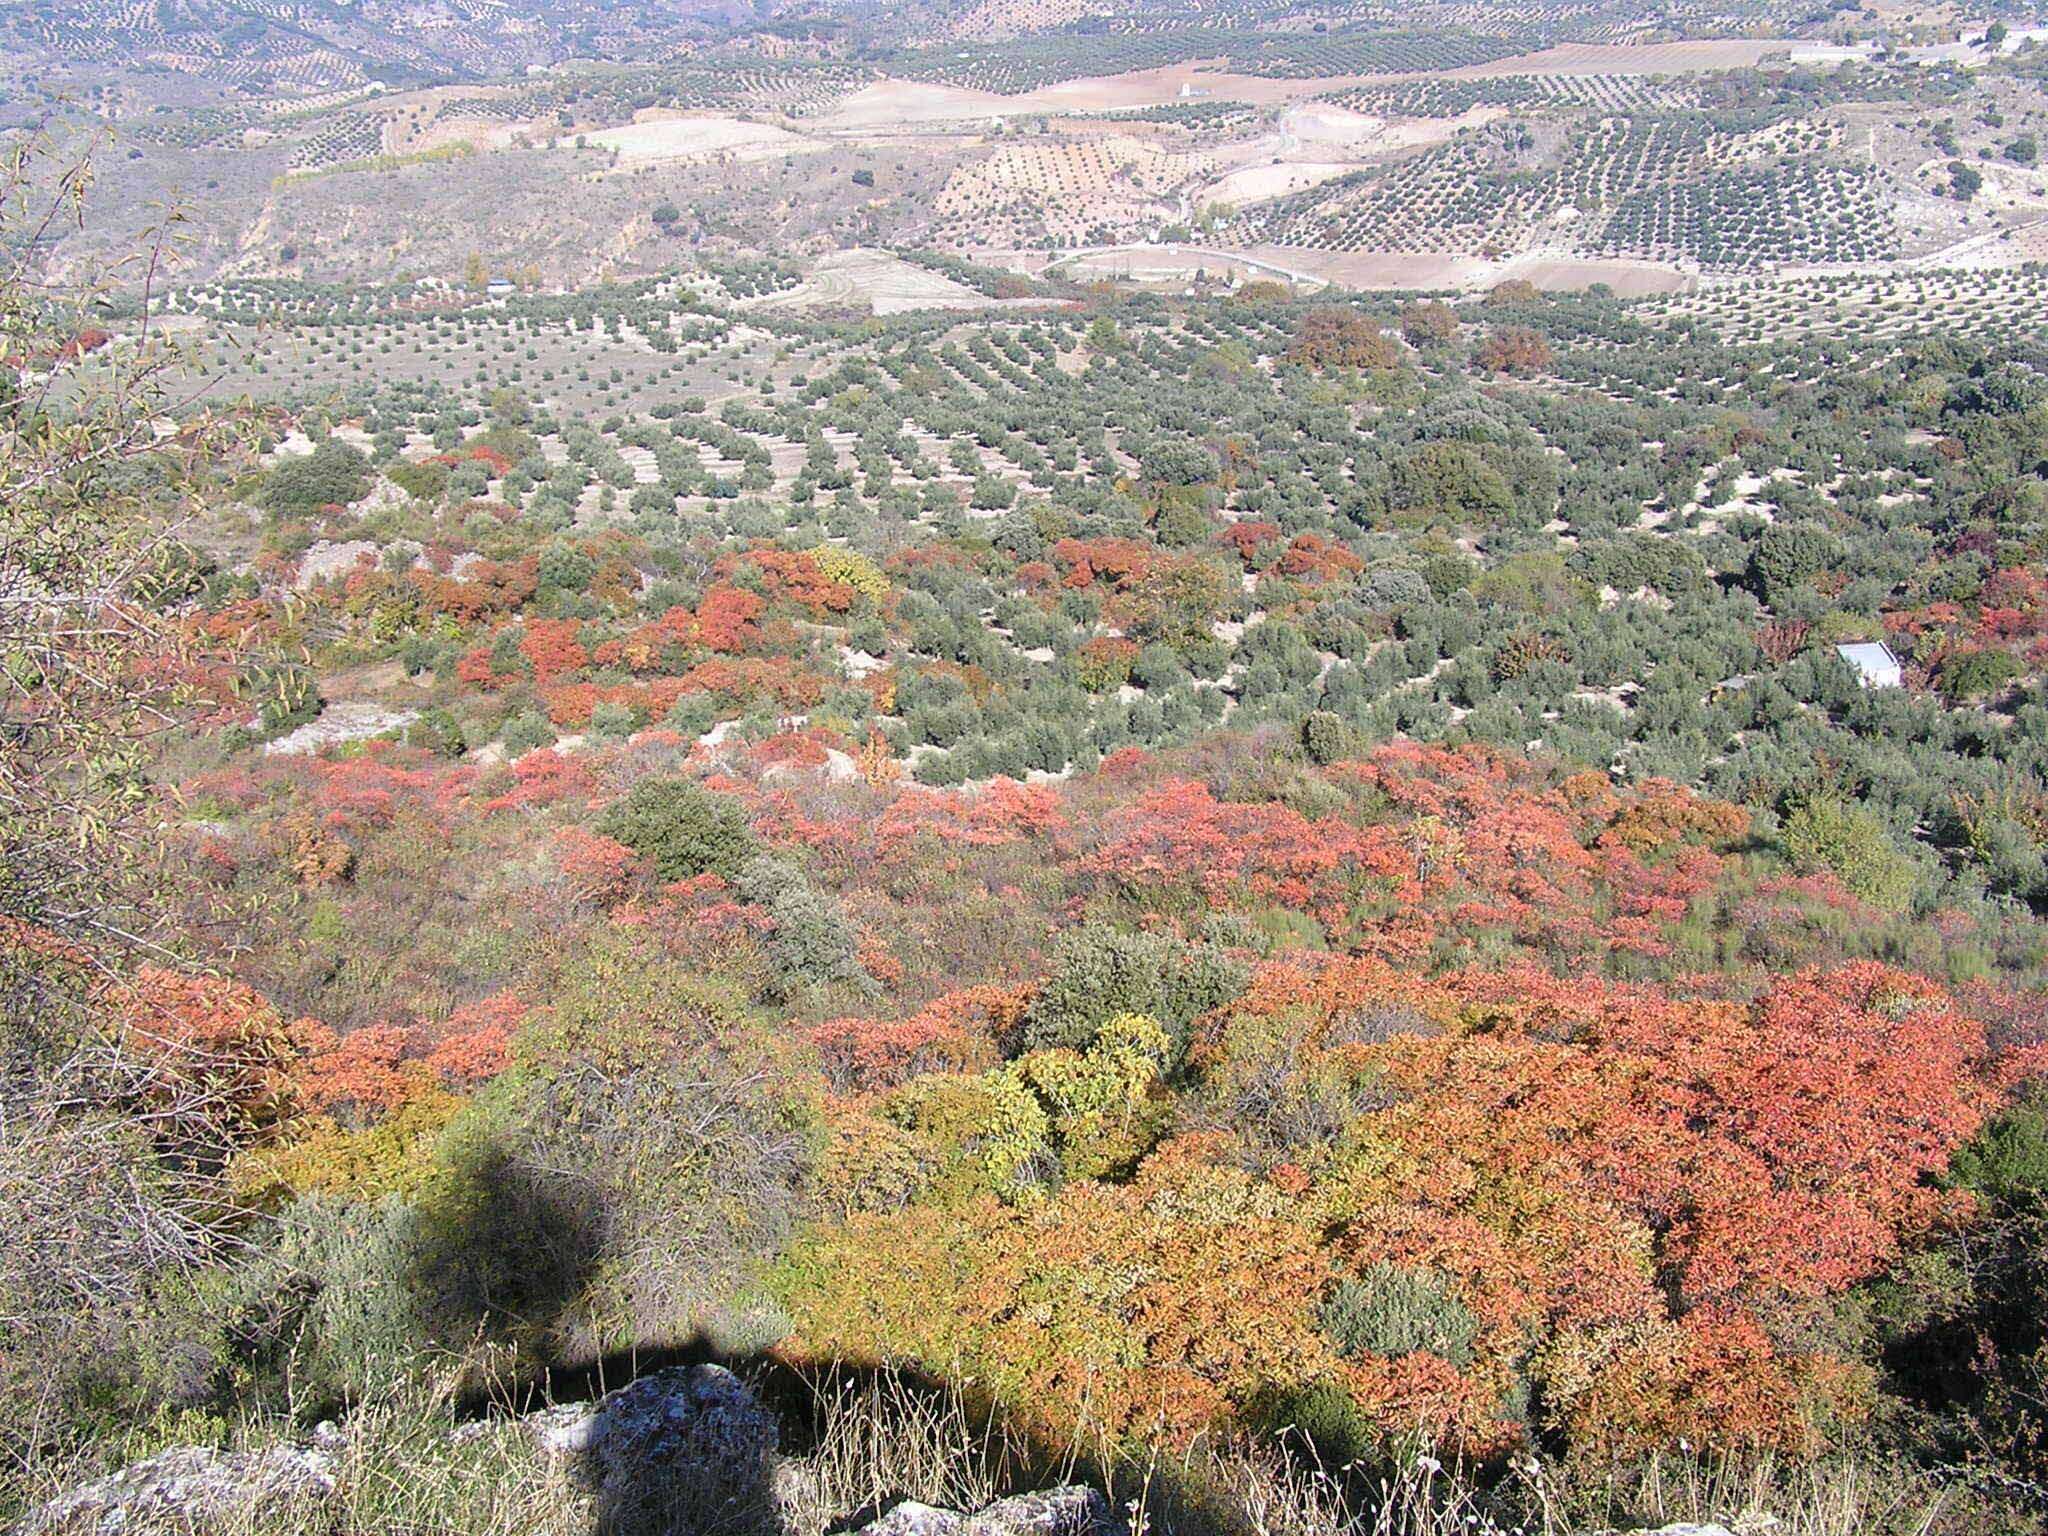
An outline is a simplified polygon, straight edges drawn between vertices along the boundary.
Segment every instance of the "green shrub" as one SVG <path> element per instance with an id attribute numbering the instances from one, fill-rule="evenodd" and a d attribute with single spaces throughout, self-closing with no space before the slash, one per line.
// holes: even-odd
<path id="1" fill-rule="evenodd" d="M 508 754 L 515 757 L 538 748 L 552 745 L 557 739 L 557 733 L 548 718 L 538 710 L 527 709 L 506 720 L 501 737 Z"/>
<path id="2" fill-rule="evenodd" d="M 758 850 L 741 807 L 734 801 L 710 793 L 682 778 L 643 779 L 599 818 L 595 830 L 622 843 L 648 860 L 662 881 L 684 880 L 708 872 L 732 882 Z"/>
<path id="3" fill-rule="evenodd" d="M 2048 1189 L 2048 1091 L 2036 1084 L 1987 1125 L 1955 1155 L 1949 1168 L 1952 1181 L 1988 1198 L 2008 1203 L 2023 1199 L 2035 1199 Z"/>
<path id="4" fill-rule="evenodd" d="M 603 741 L 618 741 L 630 736 L 637 727 L 637 718 L 630 706 L 612 701 L 602 701 L 593 708 L 588 730 L 592 738 Z"/>
<path id="5" fill-rule="evenodd" d="M 237 1278 L 241 1312 L 231 1325 L 249 1370 L 288 1372 L 293 1392 L 318 1403 L 354 1397 L 440 1357 L 487 1345 L 511 1363 L 540 1359 L 549 1348 L 548 1330 L 576 1304 L 599 1262 L 597 1207 L 587 1191 L 517 1155 L 477 1120 L 448 1136 L 436 1159 L 436 1172 L 416 1202 L 394 1194 L 368 1203 L 315 1194 L 295 1200 L 277 1224 L 278 1242 Z"/>
<path id="6" fill-rule="evenodd" d="M 1290 1431 L 1307 1440 L 1319 1462 L 1330 1467 L 1346 1467 L 1360 1460 L 1377 1445 L 1378 1437 L 1372 1425 L 1349 1394 L 1337 1386 L 1323 1382 L 1291 1393 L 1278 1394 L 1273 1400 L 1258 1405 L 1254 1416 L 1272 1432 Z"/>
<path id="7" fill-rule="evenodd" d="M 1121 1014 L 1139 1014 L 1158 1020 L 1173 1038 L 1176 1059 L 1184 1050 L 1187 1027 L 1197 1015 L 1233 1000 L 1249 983 L 1249 967 L 1215 945 L 1186 942 L 1170 934 L 1122 932 L 1106 925 L 1090 923 L 1062 932 L 1051 947 L 1048 973 L 1023 1020 L 1020 1043 L 1025 1050 L 1059 1047 L 1086 1049 L 1107 1020 Z"/>
<path id="8" fill-rule="evenodd" d="M 439 756 L 452 758 L 462 756 L 466 750 L 466 743 L 460 725 L 449 710 L 436 708 L 427 711 L 403 730 L 404 737 L 409 745 L 425 749 Z"/>
<path id="9" fill-rule="evenodd" d="M 664 720 L 665 727 L 687 737 L 699 737 L 708 732 L 719 720 L 718 703 L 708 694 L 687 694 L 678 700 Z"/>
<path id="10" fill-rule="evenodd" d="M 809 1178 L 815 1132 L 807 1103 L 770 1033 L 732 987 L 708 979 L 635 935 L 607 935 L 595 940 L 554 978 L 550 1018 L 523 1038 L 519 1066 L 492 1106 L 504 1145 L 520 1166 L 547 1170 L 551 1188 L 572 1192 L 594 1227 L 594 1256 L 576 1306 L 585 1336 L 600 1347 L 709 1334 L 719 1346 L 744 1350 L 778 1339 L 788 1327 L 762 1300 L 765 1271 L 793 1233 Z"/>
<path id="11" fill-rule="evenodd" d="M 1942 692 L 1951 699 L 1962 700 L 1998 693 L 2024 670 L 2021 665 L 2009 652 L 1992 647 L 1966 653 L 1944 664 L 1939 674 L 1939 685 Z"/>
<path id="12" fill-rule="evenodd" d="M 538 575 L 541 586 L 567 592 L 579 592 L 585 590 L 596 573 L 596 563 L 589 555 L 569 544 L 556 542 L 543 551 L 539 558 Z"/>
<path id="13" fill-rule="evenodd" d="M 1751 557 L 1750 573 L 1758 589 L 1768 600 L 1777 601 L 1792 589 L 1840 562 L 1844 556 L 1841 542 L 1823 528 L 1807 523 L 1774 523 L 1765 528 Z"/>
<path id="14" fill-rule="evenodd" d="M 310 455 L 289 457 L 277 464 L 264 481 L 261 494 L 264 508 L 277 517 L 304 517 L 327 505 L 347 505 L 361 498 L 368 489 L 368 462 L 362 454 L 347 445 L 330 439 L 317 447 Z"/>
<path id="15" fill-rule="evenodd" d="M 1787 857 L 1804 872 L 1826 871 L 1834 874 L 1855 896 L 1891 911 L 1905 907 L 1912 893 L 1915 873 L 1910 862 L 1898 852 L 1881 822 L 1871 812 L 1828 797 L 1816 797 L 1803 802 L 1786 817 L 1780 839 Z"/>
<path id="16" fill-rule="evenodd" d="M 389 464 L 384 472 L 388 480 L 412 498 L 424 501 L 438 501 L 445 491 L 449 476 L 448 466 L 437 463 L 413 463 L 401 460 Z"/>
<path id="17" fill-rule="evenodd" d="M 776 994 L 783 996 L 804 985 L 853 984 L 871 988 L 872 983 L 860 963 L 856 934 L 835 900 L 817 889 L 801 869 L 783 860 L 764 856 L 751 859 L 740 872 L 736 887 L 745 898 L 767 909 L 773 924 L 768 950 L 776 969 Z"/>
<path id="18" fill-rule="evenodd" d="M 1341 716 L 1326 710 L 1315 710 L 1303 718 L 1301 729 L 1302 745 L 1311 762 L 1324 766 L 1357 755 L 1359 748 L 1356 734 Z"/>
<path id="19" fill-rule="evenodd" d="M 1342 1281 L 1323 1303 L 1317 1315 L 1320 1327 L 1343 1357 L 1378 1356 L 1392 1358 L 1424 1350 L 1461 1366 L 1470 1362 L 1479 1324 L 1471 1312 L 1448 1292 L 1442 1278 L 1432 1272 L 1407 1270 L 1382 1261 L 1368 1265 L 1357 1279 Z"/>

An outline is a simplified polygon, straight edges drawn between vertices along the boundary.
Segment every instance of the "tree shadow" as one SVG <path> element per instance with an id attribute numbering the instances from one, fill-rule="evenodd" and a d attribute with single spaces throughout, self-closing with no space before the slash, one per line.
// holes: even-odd
<path id="1" fill-rule="evenodd" d="M 494 1145 L 475 1153 L 467 1168 L 465 1197 L 437 1228 L 421 1277 L 451 1301 L 453 1316 L 492 1318 L 509 1340 L 533 1349 L 545 1360 L 552 1352 L 547 1333 L 590 1288 L 604 1259 L 604 1209 L 596 1191 L 550 1174 Z"/>
<path id="2" fill-rule="evenodd" d="M 825 1536 L 859 1530 L 907 1500 L 955 1509 L 1059 1486 L 1092 1486 L 1117 1510 L 1142 1495 L 1154 1529 L 1198 1535 L 1236 1527 L 1214 1495 L 1170 1463 L 1119 1458 L 1111 1448 L 1052 1441 L 973 1387 L 903 1365 L 845 1361 L 803 1362 L 772 1352 L 730 1353 L 702 1334 L 645 1341 L 599 1354 L 580 1354 L 561 1319 L 572 1314 L 605 1263 L 603 1211 L 591 1189 L 485 1147 L 471 1166 L 472 1197 L 421 1257 L 414 1284 L 438 1296 L 443 1336 L 451 1347 L 457 1318 L 470 1318 L 468 1345 L 501 1350 L 500 1368 L 473 1373 L 455 1404 L 458 1420 L 523 1420 L 544 1454 L 563 1457 L 590 1499 L 592 1536 Z M 1107 1536 L 1121 1524 L 1056 1514 L 1030 1527 L 1031 1536 Z"/>
<path id="3" fill-rule="evenodd" d="M 199 1392 L 225 1403 L 241 1392 L 310 1420 L 338 1418 L 381 1390 L 453 1375 L 457 1392 L 484 1401 L 498 1379 L 517 1378 L 552 1352 L 550 1332 L 596 1278 L 604 1256 L 602 1212 L 580 1191 L 487 1143 L 464 1148 L 454 1177 L 409 1199 L 355 1200 L 318 1194 L 300 1197 L 279 1214 L 271 1245 L 263 1252 L 221 1322 L 228 1354 Z"/>
<path id="4" fill-rule="evenodd" d="M 1054 1489 L 1086 1488 L 1103 1497 L 1046 1502 L 986 1530 L 988 1536 L 1127 1536 L 1126 1512 L 1142 1503 L 1142 1529 L 1182 1536 L 1244 1536 L 1243 1512 L 1226 1488 L 1181 1461 L 1049 1438 L 968 1387 L 914 1367 L 844 1361 L 798 1362 L 769 1353 L 724 1357 L 699 1338 L 676 1346 L 620 1352 L 550 1379 L 557 1402 L 574 1386 L 590 1391 L 636 1372 L 635 1384 L 710 1369 L 737 1377 L 772 1422 L 773 1452 L 749 1457 L 649 1459 L 623 1472 L 587 1468 L 596 1496 L 590 1536 L 848 1536 L 910 1503 L 972 1516 L 989 1505 Z M 950 1521 L 903 1525 L 905 1536 L 944 1536 Z M 1289 1448 L 1276 1439 L 1273 1455 L 1314 1462 L 1305 1440 Z"/>

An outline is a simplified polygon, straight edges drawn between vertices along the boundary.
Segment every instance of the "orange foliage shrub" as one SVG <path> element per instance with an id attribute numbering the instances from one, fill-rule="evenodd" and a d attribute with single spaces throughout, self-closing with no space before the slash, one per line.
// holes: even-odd
<path id="1" fill-rule="evenodd" d="M 532 619 L 525 625 L 520 641 L 520 650 L 532 667 L 536 682 L 546 683 L 566 674 L 580 670 L 590 662 L 590 655 L 578 639 L 582 621 L 574 619 Z"/>
<path id="2" fill-rule="evenodd" d="M 1121 592 L 1140 580 L 1158 554 L 1150 545 L 1132 539 L 1105 537 L 1090 539 L 1064 538 L 1055 543 L 1049 552 L 1052 563 L 1063 572 L 1062 584 L 1070 588 L 1085 589 L 1100 581 Z"/>
<path id="3" fill-rule="evenodd" d="M 317 1113 L 349 1108 L 359 1113 L 389 1113 L 430 1090 L 435 1080 L 432 1071 L 417 1058 L 418 1036 L 414 1030 L 391 1024 L 368 1025 L 341 1036 L 323 1024 L 309 1018 L 292 1026 L 293 1041 L 305 1055 L 293 1075 L 299 1104 Z"/>
<path id="4" fill-rule="evenodd" d="M 1496 327 L 1475 351 L 1473 360 L 1476 367 L 1490 373 L 1529 376 L 1540 373 L 1552 365 L 1553 355 L 1550 345 L 1541 333 L 1526 327 Z"/>
<path id="5" fill-rule="evenodd" d="M 1259 565 L 1273 546 L 1280 544 L 1284 536 L 1283 531 L 1277 524 L 1269 522 L 1239 522 L 1229 526 L 1215 536 L 1215 543 L 1232 551 L 1248 569 Z"/>
<path id="6" fill-rule="evenodd" d="M 482 802 L 480 809 L 487 814 L 509 809 L 535 808 L 558 804 L 574 798 L 587 799 L 596 793 L 596 785 L 587 767 L 578 759 L 549 748 L 539 748 L 522 755 L 510 765 L 509 772 L 514 782 L 509 790 Z"/>
<path id="7" fill-rule="evenodd" d="M 1280 572 L 1294 578 L 1318 582 L 1337 580 L 1364 569 L 1362 559 L 1342 543 L 1314 533 L 1302 533 L 1291 541 L 1277 563 Z"/>
<path id="8" fill-rule="evenodd" d="M 528 1013 L 527 1005 L 511 992 L 501 992 L 456 1009 L 449 1018 L 443 1038 L 424 1057 L 425 1066 L 449 1086 L 473 1087 L 500 1074 L 510 1065 L 512 1036 Z"/>
<path id="9" fill-rule="evenodd" d="M 1742 837 L 1748 831 L 1750 815 L 1742 808 L 1703 797 L 1668 780 L 1649 780 L 1639 787 L 1635 798 L 1618 809 L 1598 839 L 1602 845 L 1621 847 L 1642 856 L 1686 841 L 1725 845 Z"/>
<path id="10" fill-rule="evenodd" d="M 1347 1265 L 1386 1263 L 1447 1276 L 1481 1328 L 1471 1373 L 1434 1400 L 1436 1422 L 1484 1444 L 1492 1402 L 1530 1339 L 1556 1338 L 1544 1393 L 1586 1444 L 1660 1443 L 1682 1432 L 1702 1444 L 1808 1446 L 1816 1411 L 1854 1412 L 1856 1371 L 1815 1344 L 1802 1351 L 1770 1344 L 1761 1321 L 1874 1275 L 1956 1206 L 1931 1180 L 1995 1104 L 1998 1076 L 1980 1026 L 1925 980 L 1869 963 L 1781 979 L 1750 1002 L 1680 997 L 1662 989 L 1555 977 L 1529 967 L 1422 980 L 1370 959 L 1300 958 L 1262 967 L 1251 989 L 1198 1043 L 1194 1060 L 1215 1093 L 1284 1063 L 1279 1101 L 1324 1090 L 1333 1067 L 1385 1094 L 1361 1126 L 1369 1157 L 1314 1146 L 1297 1150 Z M 1376 1396 L 1389 1382 L 1377 1366 L 1350 1386 L 1392 1428 L 1410 1421 Z"/>
<path id="11" fill-rule="evenodd" d="M 313 820 L 312 816 L 300 814 L 288 818 L 281 829 L 287 840 L 287 862 L 299 884 L 309 889 L 344 881 L 353 867 L 354 854 L 347 842 Z"/>
<path id="12" fill-rule="evenodd" d="M 446 829 L 466 807 L 468 794 L 478 774 L 472 767 L 439 763 L 423 750 L 404 748 L 390 742 L 364 742 L 360 755 L 339 760 L 301 759 L 302 767 L 281 772 L 301 772 L 313 782 L 312 800 L 330 830 L 389 826 L 401 813 L 417 814 Z"/>
<path id="13" fill-rule="evenodd" d="M 1082 643 L 1074 657 L 1075 675 L 1084 687 L 1096 692 L 1111 690 L 1127 684 L 1140 649 L 1136 642 L 1119 636 L 1100 636 Z"/>
<path id="14" fill-rule="evenodd" d="M 430 570 L 412 570 L 408 577 L 418 593 L 421 605 L 427 612 L 445 614 L 464 624 L 473 624 L 488 616 L 515 614 L 538 592 L 538 556 L 530 556 L 505 564 L 483 561 L 472 566 L 464 579 L 454 579 Z"/>
<path id="15" fill-rule="evenodd" d="M 567 827 L 558 832 L 561 866 L 576 900 L 607 907 L 623 899 L 631 890 L 640 862 L 633 850 L 618 840 L 577 827 Z"/>
<path id="16" fill-rule="evenodd" d="M 1364 314 L 1347 307 L 1331 305 L 1311 310 L 1301 319 L 1285 359 L 1313 368 L 1335 367 L 1382 371 L 1398 368 L 1403 356 L 1401 347 Z"/>
<path id="17" fill-rule="evenodd" d="M 827 576 L 812 553 L 763 547 L 738 555 L 722 556 L 713 569 L 720 578 L 729 580 L 742 565 L 757 572 L 769 597 L 793 602 L 805 608 L 814 619 L 824 619 L 851 611 L 858 595 L 853 587 Z"/>
<path id="18" fill-rule="evenodd" d="M 1221 1149 L 1209 1138 L 1161 1147 L 1128 1186 L 1078 1181 L 1038 1206 L 1009 1206 L 984 1196 L 957 1210 L 915 1207 L 887 1216 L 859 1215 L 820 1239 L 793 1298 L 806 1348 L 864 1358 L 912 1359 L 949 1372 L 964 1366 L 993 1394 L 1058 1443 L 1085 1422 L 1115 1438 L 1185 1442 L 1227 1418 L 1256 1387 L 1304 1382 L 1330 1367 L 1330 1351 L 1314 1325 L 1313 1304 L 1329 1277 L 1312 1229 L 1281 1190 L 1213 1159 Z"/>
<path id="19" fill-rule="evenodd" d="M 840 1092 L 882 1092 L 927 1072 L 975 1072 L 995 1063 L 997 1035 L 1014 1026 L 1026 995 L 1018 989 L 979 985 L 944 995 L 907 1019 L 886 1021 L 849 1017 L 831 1020 L 810 1030 L 829 1084 Z"/>
<path id="20" fill-rule="evenodd" d="M 1371 881 L 1401 881 L 1409 869 L 1398 839 L 1382 828 L 1361 829 L 1334 817 L 1312 820 L 1283 805 L 1218 801 L 1205 785 L 1174 780 L 1103 817 L 1104 844 L 1081 865 L 1083 872 L 1133 892 L 1191 886 L 1223 908 L 1244 900 L 1277 901 L 1339 924 L 1350 898 Z"/>
<path id="21" fill-rule="evenodd" d="M 291 1097 L 290 1070 L 295 1053 L 292 1040 L 274 1008 L 250 986 L 220 977 L 186 974 L 154 965 L 141 967 L 132 979 L 113 984 L 108 996 L 125 1045 L 147 1069 L 138 1084 L 142 1099 L 168 1116 L 162 1128 L 169 1135 L 193 1134 L 205 1140 L 207 1126 L 238 1145 L 258 1140 L 273 1130 L 288 1111 Z"/>

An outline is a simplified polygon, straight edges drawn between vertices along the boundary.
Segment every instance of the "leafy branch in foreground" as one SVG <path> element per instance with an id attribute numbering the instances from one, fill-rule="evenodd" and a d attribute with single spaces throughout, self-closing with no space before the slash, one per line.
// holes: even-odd
<path id="1" fill-rule="evenodd" d="M 91 153 L 35 136 L 14 146 L 0 173 L 0 583 L 0 1231 L 0 1454 L 18 1461 L 45 1443 L 64 1403 L 90 1392 L 111 1410 L 136 1344 L 195 1258 L 215 1241 L 227 1207 L 215 1185 L 223 1102 L 212 1072 L 193 1069 L 194 1041 L 149 1041 L 123 1020 L 123 965 L 138 953 L 161 953 L 158 904 L 152 899 L 147 744 L 178 720 L 180 648 L 148 601 L 175 587 L 180 556 L 173 534 L 195 494 L 194 470 L 222 443 L 227 425 L 177 397 L 178 352 L 152 323 L 153 298 L 174 255 L 175 218 L 113 273 L 73 280 L 51 276 L 39 262 L 55 231 L 81 223 L 92 176 Z M 100 325 L 115 278 L 143 295 L 140 314 L 114 335 Z"/>

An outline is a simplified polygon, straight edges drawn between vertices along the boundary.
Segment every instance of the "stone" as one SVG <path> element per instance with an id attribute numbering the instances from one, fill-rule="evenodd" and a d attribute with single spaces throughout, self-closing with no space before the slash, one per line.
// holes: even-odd
<path id="1" fill-rule="evenodd" d="M 1124 1529 L 1103 1495 L 1093 1488 L 1070 1485 L 1004 1499 L 974 1514 L 963 1514 L 907 1500 L 864 1528 L 859 1536 L 1120 1536 Z"/>
<path id="2" fill-rule="evenodd" d="M 967 1518 L 957 1512 L 910 1500 L 906 1500 L 860 1530 L 859 1536 L 963 1536 Z"/>
<path id="3" fill-rule="evenodd" d="M 559 1405 L 526 1415 L 517 1422 L 541 1456 L 569 1463 L 598 1501 L 601 1523 L 633 1528 L 767 1533 L 776 1529 L 778 1430 L 773 1416 L 736 1375 L 708 1364 L 656 1371 L 591 1402 Z M 189 1446 L 166 1451 L 44 1504 L 17 1529 L 21 1536 L 118 1536 L 142 1528 L 203 1532 L 237 1528 L 253 1514 L 333 1496 L 346 1436 L 338 1426 L 322 1422 L 307 1443 L 244 1452 Z M 1100 1491 L 1067 1485 L 1001 1500 L 971 1514 L 906 1500 L 863 1528 L 861 1536 L 1124 1536 L 1125 1528 Z M 480 1421 L 449 1431 L 458 1443 L 489 1431 Z M 1727 1536 L 1716 1528 L 1672 1528 L 1664 1536 Z"/>
<path id="4" fill-rule="evenodd" d="M 523 1423 L 542 1455 L 567 1460 L 598 1502 L 600 1529 L 767 1532 L 773 1528 L 773 1471 L 779 1435 L 774 1419 L 736 1375 L 714 1364 L 655 1371 L 591 1403 L 559 1406 L 527 1416 Z"/>
<path id="5" fill-rule="evenodd" d="M 373 567 L 379 554 L 379 547 L 374 541 L 356 540 L 340 542 L 320 540 L 308 547 L 300 557 L 294 588 L 304 592 L 319 583 L 347 576 L 363 566 L 365 556 Z"/>
<path id="6" fill-rule="evenodd" d="M 142 1523 L 202 1530 L 226 1524 L 237 1515 L 324 1497 L 335 1490 L 335 1436 L 316 1434 L 316 1444 L 305 1447 L 284 1445 L 253 1453 L 189 1446 L 167 1450 L 65 1494 L 40 1507 L 19 1529 L 27 1536 L 110 1536 Z"/>
<path id="7" fill-rule="evenodd" d="M 420 718 L 418 710 L 392 710 L 366 701 L 346 701 L 328 705 L 317 718 L 264 745 L 265 756 L 313 755 L 327 747 L 368 739 L 402 730 Z"/>
<path id="8" fill-rule="evenodd" d="M 603 1485 L 680 1473 L 709 1480 L 729 1475 L 736 1485 L 760 1483 L 779 1442 L 775 1420 L 739 1378 L 722 1367 L 708 1364 L 655 1371 L 592 1402 L 557 1406 L 528 1416 L 523 1422 L 543 1455 L 587 1458 L 589 1475 Z"/>

